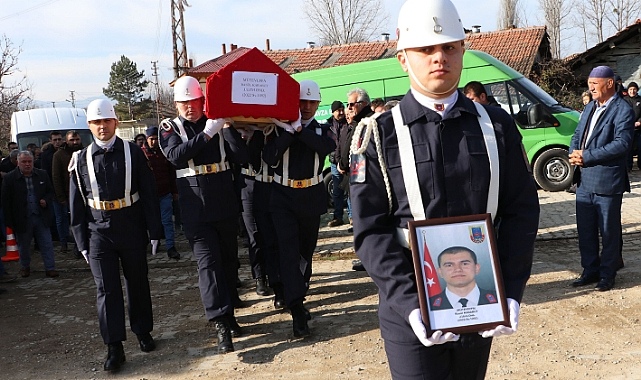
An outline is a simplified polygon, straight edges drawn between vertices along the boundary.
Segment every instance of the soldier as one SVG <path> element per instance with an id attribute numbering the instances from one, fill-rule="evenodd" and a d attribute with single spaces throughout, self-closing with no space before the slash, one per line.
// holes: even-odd
<path id="1" fill-rule="evenodd" d="M 290 124 L 274 120 L 275 124 L 279 126 L 278 136 L 267 143 L 263 150 L 263 160 L 274 168 L 274 179 L 271 190 L 270 208 L 277 237 L 280 259 L 280 273 L 286 305 L 290 308 L 293 319 L 293 331 L 295 338 L 311 335 L 307 323 L 309 315 L 303 305 L 312 271 L 312 256 L 317 240 L 321 214 L 327 212 L 327 195 L 323 184 L 322 167 L 326 156 L 335 149 L 334 137 L 326 124 L 322 126 L 313 118 L 321 100 L 320 88 L 315 81 L 305 80 L 300 83 L 300 99 L 299 104 L 301 119 Z"/>
<path id="2" fill-rule="evenodd" d="M 521 300 L 531 270 L 534 241 L 538 227 L 539 207 L 536 189 L 521 149 L 521 137 L 511 117 L 501 109 L 472 102 L 457 89 L 462 70 L 465 34 L 458 12 L 450 0 L 407 0 L 399 11 L 397 57 L 402 68 L 409 74 L 410 90 L 395 108 L 374 118 L 365 119 L 355 128 L 352 150 L 350 191 L 352 198 L 356 252 L 379 289 L 379 320 L 392 377 L 396 379 L 482 379 L 485 375 L 493 337 L 516 332 Z M 499 326 L 492 330 L 457 335 L 438 331 L 428 335 L 422 321 L 412 256 L 404 228 L 412 220 L 480 214 L 488 212 L 492 215 L 497 231 L 497 247 L 509 312 L 510 326 Z"/>
<path id="3" fill-rule="evenodd" d="M 160 146 L 168 159 L 176 168 L 177 185 L 184 232 L 190 244 L 198 265 L 200 293 L 207 319 L 213 323 L 217 333 L 219 353 L 234 352 L 231 336 L 239 336 L 243 333 L 234 316 L 234 303 L 239 301 L 236 285 L 238 265 L 236 234 L 238 226 L 237 219 L 239 211 L 238 199 L 234 186 L 230 160 L 239 165 L 248 162 L 247 148 L 239 132 L 223 119 L 209 120 L 203 112 L 205 98 L 199 83 L 195 78 L 187 76 L 178 79 L 174 86 L 174 99 L 179 116 L 172 120 L 166 119 L 161 123 Z"/>
<path id="4" fill-rule="evenodd" d="M 158 201 L 153 176 L 142 150 L 132 143 L 121 140 L 115 134 L 118 121 L 112 104 L 105 99 L 91 101 L 87 109 L 87 120 L 95 141 L 80 151 L 74 152 L 68 168 L 71 172 L 70 185 L 70 206 L 72 231 L 78 248 L 90 266 L 97 288 L 97 306 L 101 336 L 108 347 L 108 355 L 104 367 L 104 371 L 117 371 L 125 360 L 122 341 L 126 340 L 124 304 L 119 267 L 122 266 L 127 294 L 128 312 L 131 328 L 138 338 L 140 349 L 144 352 L 154 351 L 156 345 L 150 334 L 153 328 L 152 306 L 148 279 L 147 248 L 151 238 L 154 252 L 162 233 Z"/>

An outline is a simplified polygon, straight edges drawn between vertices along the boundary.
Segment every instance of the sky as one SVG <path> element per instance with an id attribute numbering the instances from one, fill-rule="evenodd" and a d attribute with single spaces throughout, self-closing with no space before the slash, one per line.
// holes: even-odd
<path id="1" fill-rule="evenodd" d="M 78 107 L 85 107 L 92 99 L 103 97 L 102 88 L 107 86 L 111 65 L 124 55 L 136 63 L 139 71 L 143 69 L 148 79 L 152 80 L 152 61 L 157 61 L 159 82 L 166 85 L 173 80 L 173 59 L 171 33 L 171 0 L 2 0 L 0 8 L 0 36 L 4 35 L 18 48 L 22 49 L 18 57 L 18 67 L 32 85 L 34 98 L 43 106 L 69 107 L 72 90 Z M 296 49 L 306 47 L 306 42 L 316 40 L 303 13 L 303 0 L 188 0 L 189 5 L 184 12 L 187 52 L 196 65 L 219 56 L 222 52 L 222 44 L 264 48 L 268 38 L 272 49 Z M 483 31 L 496 30 L 499 0 L 453 0 L 466 28 L 480 24 Z M 381 0 L 387 19 L 386 31 L 394 38 L 399 9 L 405 0 Z M 530 25 L 543 25 L 531 15 L 537 0 L 520 0 Z"/>

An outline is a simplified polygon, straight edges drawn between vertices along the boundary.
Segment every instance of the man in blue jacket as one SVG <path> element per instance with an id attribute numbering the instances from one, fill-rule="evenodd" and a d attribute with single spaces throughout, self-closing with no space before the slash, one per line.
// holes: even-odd
<path id="1" fill-rule="evenodd" d="M 613 70 L 606 66 L 598 66 L 591 71 L 588 80 L 588 86 L 593 100 L 586 106 L 572 139 L 570 150 L 570 163 L 576 165 L 574 180 L 577 184 L 576 199 L 576 212 L 579 246 L 583 274 L 571 284 L 576 287 L 597 283 L 595 290 L 608 291 L 614 286 L 616 273 L 621 263 L 620 253 L 622 238 L 621 215 L 622 196 L 624 191 L 630 191 L 630 187 L 626 163 L 634 132 L 634 112 L 622 97 L 617 93 Z M 599 256 L 599 232 L 603 247 Z"/>

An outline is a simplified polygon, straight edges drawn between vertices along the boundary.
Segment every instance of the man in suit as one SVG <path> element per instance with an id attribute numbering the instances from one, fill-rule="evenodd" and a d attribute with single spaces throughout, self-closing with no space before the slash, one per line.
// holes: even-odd
<path id="1" fill-rule="evenodd" d="M 481 305 L 494 304 L 498 302 L 495 291 L 479 288 L 475 278 L 480 272 L 480 265 L 474 252 L 468 248 L 460 246 L 454 246 L 446 249 L 439 254 L 437 273 L 446 283 L 446 289 L 439 294 L 430 298 L 430 309 L 433 311 L 476 306 Z"/>
<path id="2" fill-rule="evenodd" d="M 12 228 L 15 233 L 20 254 L 20 273 L 22 277 L 30 277 L 31 270 L 30 266 L 31 258 L 31 242 L 34 237 L 40 249 L 45 269 L 45 276 L 55 278 L 59 275 L 55 268 L 55 263 L 52 239 L 50 231 L 50 222 L 53 218 L 52 209 L 54 190 L 46 171 L 34 167 L 34 156 L 29 150 L 19 152 L 17 159 L 17 168 L 6 175 L 3 180 L 2 189 L 2 202 L 6 226 Z"/>
<path id="3" fill-rule="evenodd" d="M 622 196 L 624 191 L 630 191 L 626 163 L 634 132 L 634 112 L 622 97 L 617 93 L 613 70 L 606 66 L 598 66 L 591 71 L 588 80 L 588 85 L 593 101 L 586 106 L 572 139 L 570 149 L 570 163 L 576 166 L 574 181 L 577 185 L 576 198 L 576 213 L 580 252 L 583 271 L 580 277 L 571 283 L 576 287 L 596 283 L 596 291 L 608 291 L 614 286 L 616 273 L 621 262 L 620 253 L 622 238 L 621 215 Z M 599 256 L 599 233 L 601 234 L 602 250 Z"/>

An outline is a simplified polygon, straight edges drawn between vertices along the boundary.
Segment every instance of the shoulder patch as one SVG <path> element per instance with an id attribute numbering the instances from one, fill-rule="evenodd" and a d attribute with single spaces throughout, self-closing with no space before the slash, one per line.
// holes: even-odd
<path id="1" fill-rule="evenodd" d="M 490 303 L 497 303 L 497 299 L 496 298 L 493 294 L 489 293 L 487 293 L 486 296 L 487 301 Z"/>
<path id="2" fill-rule="evenodd" d="M 442 297 L 439 296 L 433 300 L 432 305 L 434 307 L 440 307 L 442 304 Z"/>

